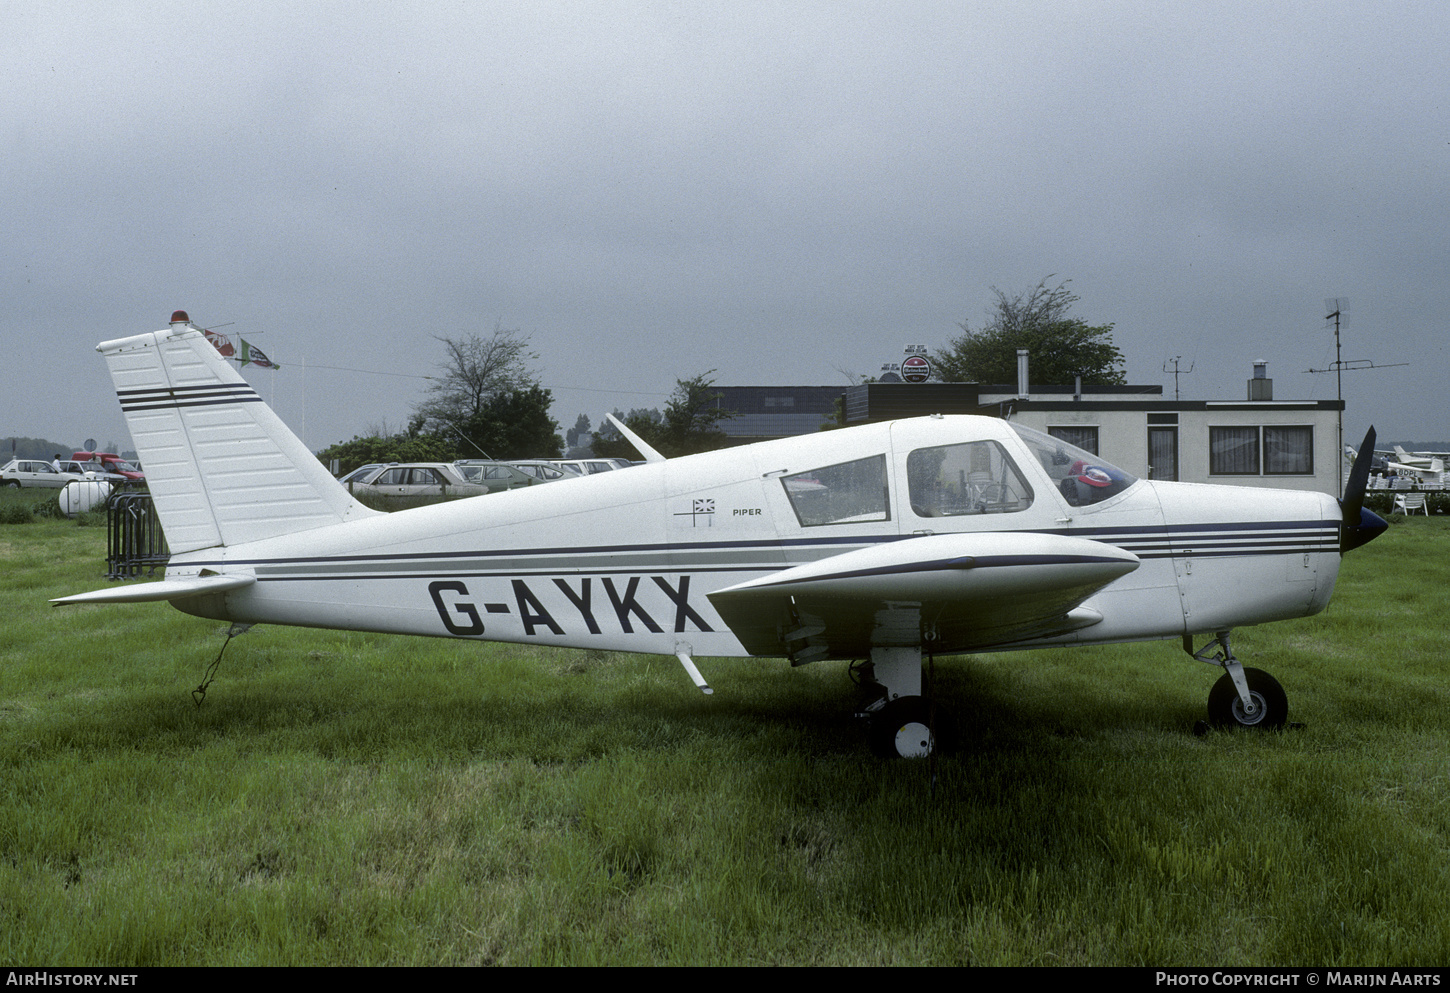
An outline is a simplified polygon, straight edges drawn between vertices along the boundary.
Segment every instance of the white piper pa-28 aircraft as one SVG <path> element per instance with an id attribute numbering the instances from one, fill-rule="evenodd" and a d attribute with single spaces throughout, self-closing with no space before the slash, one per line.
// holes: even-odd
<path id="1" fill-rule="evenodd" d="M 1225 671 L 1209 695 L 1209 717 L 1215 724 L 1278 727 L 1286 721 L 1287 697 L 1273 676 L 1241 665 L 1228 645 L 1232 627 L 1316 614 L 1330 599 L 1343 552 L 1375 537 L 1387 525 L 1361 506 L 1374 438 L 1371 428 L 1342 502 L 1322 493 L 1142 480 L 1047 435 L 993 417 L 940 415 L 866 425 L 666 460 L 633 435 L 648 464 L 623 471 L 386 514 L 358 504 L 180 311 L 166 330 L 101 343 L 172 553 L 164 580 L 60 598 L 55 604 L 167 601 L 186 613 L 241 624 L 270 623 L 674 655 L 706 694 L 694 657 L 765 655 L 793 663 L 857 659 L 877 697 L 865 707 L 873 747 L 882 754 L 918 756 L 937 748 L 936 711 L 923 699 L 922 656 L 1166 639 Z M 1213 636 L 1195 653 L 1192 635 Z"/>

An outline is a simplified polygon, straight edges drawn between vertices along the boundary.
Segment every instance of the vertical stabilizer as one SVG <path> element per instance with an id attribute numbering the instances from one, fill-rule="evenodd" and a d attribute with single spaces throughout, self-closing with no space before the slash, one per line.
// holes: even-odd
<path id="1" fill-rule="evenodd" d="M 105 357 L 172 553 L 275 537 L 374 514 L 354 500 L 196 327 L 176 322 L 169 329 L 102 343 L 97 348 Z"/>

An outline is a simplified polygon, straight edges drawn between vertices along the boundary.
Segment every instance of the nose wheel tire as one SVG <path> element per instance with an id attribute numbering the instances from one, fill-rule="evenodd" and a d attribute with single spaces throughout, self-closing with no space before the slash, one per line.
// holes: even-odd
<path id="1" fill-rule="evenodd" d="M 1262 670 L 1245 667 L 1243 672 L 1254 707 L 1252 713 L 1245 708 L 1231 677 L 1226 673 L 1215 683 L 1209 695 L 1208 706 L 1209 723 L 1217 727 L 1248 727 L 1264 729 L 1277 729 L 1283 727 L 1287 718 L 1287 697 L 1282 687 L 1274 677 Z"/>

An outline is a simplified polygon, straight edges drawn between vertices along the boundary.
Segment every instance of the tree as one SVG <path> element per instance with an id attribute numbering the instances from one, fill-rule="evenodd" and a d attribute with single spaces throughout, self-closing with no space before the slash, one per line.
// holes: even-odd
<path id="1" fill-rule="evenodd" d="M 973 333 L 965 321 L 960 323 L 963 334 L 932 358 L 940 379 L 949 382 L 1016 383 L 1018 348 L 1028 349 L 1031 379 L 1036 383 L 1071 384 L 1079 374 L 1086 385 L 1123 385 L 1126 381 L 1124 355 L 1111 343 L 1112 324 L 1090 326 L 1083 320 L 1067 316 L 1072 304 L 1080 299 L 1067 288 L 1068 280 L 1049 289 L 1047 276 L 1034 289 L 1010 296 L 993 286 L 996 301 L 983 328 Z"/>
<path id="2" fill-rule="evenodd" d="M 491 458 L 501 460 L 528 458 L 558 458 L 562 453 L 563 441 L 557 432 L 558 426 L 549 415 L 552 393 L 537 384 L 526 388 L 501 390 L 487 399 L 475 415 L 452 423 L 440 432 L 452 440 L 460 458 Z"/>
<path id="3" fill-rule="evenodd" d="M 636 409 L 620 419 L 645 442 L 668 458 L 726 447 L 729 437 L 717 427 L 718 423 L 738 416 L 736 412 L 721 407 L 719 402 L 723 394 L 713 389 L 713 369 L 690 378 L 678 380 L 664 411 Z M 609 425 L 596 434 L 593 448 L 600 457 L 632 457 L 635 453 L 634 447 Z"/>
<path id="4" fill-rule="evenodd" d="M 429 386 L 427 398 L 413 408 L 428 430 L 437 430 L 449 424 L 465 422 L 481 415 L 492 399 L 502 393 L 539 387 L 538 377 L 528 364 L 538 356 L 528 349 L 529 338 L 518 331 L 496 326 L 492 334 L 485 338 L 475 334 L 463 337 L 434 336 L 445 346 L 446 358 L 440 367 L 444 373 Z"/>
<path id="5" fill-rule="evenodd" d="M 549 415 L 552 393 L 541 386 L 529 363 L 538 356 L 528 348 L 529 337 L 497 325 L 490 336 L 437 337 L 446 350 L 441 376 L 435 377 L 424 400 L 415 406 L 415 416 L 409 427 L 416 433 L 436 434 L 448 439 L 457 451 L 456 458 L 488 457 L 502 459 L 559 457 L 563 440 L 557 435 L 558 426 Z"/>
<path id="6" fill-rule="evenodd" d="M 590 445 L 592 438 L 591 423 L 589 418 L 581 412 L 576 420 L 575 426 L 567 431 L 565 437 L 565 452 L 571 457 L 587 457 L 593 454 Z"/>
<path id="7" fill-rule="evenodd" d="M 713 389 L 713 369 L 686 380 L 679 380 L 663 413 L 663 432 L 655 448 L 668 457 L 712 450 L 725 447 L 729 437 L 718 427 L 719 421 L 736 418 L 736 412 L 722 408 L 719 402 L 724 395 Z"/>
<path id="8" fill-rule="evenodd" d="M 335 459 L 339 461 L 339 474 L 345 474 L 366 464 L 397 462 L 447 462 L 456 458 L 454 446 L 450 440 L 439 435 L 414 433 L 385 436 L 375 435 L 364 437 L 355 436 L 351 441 L 337 443 L 318 453 L 318 457 L 326 467 Z"/>

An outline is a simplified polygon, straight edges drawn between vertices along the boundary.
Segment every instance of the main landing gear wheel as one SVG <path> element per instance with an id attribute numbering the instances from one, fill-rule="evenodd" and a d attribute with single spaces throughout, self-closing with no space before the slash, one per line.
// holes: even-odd
<path id="1" fill-rule="evenodd" d="M 871 718 L 870 737 L 872 750 L 879 756 L 887 758 L 924 758 L 941 749 L 948 735 L 944 716 L 938 711 L 934 728 L 929 704 L 920 696 L 904 696 L 889 702 Z"/>
<path id="2" fill-rule="evenodd" d="M 1226 672 L 1212 687 L 1208 702 L 1209 723 L 1217 727 L 1250 727 L 1264 729 L 1277 729 L 1284 726 L 1287 716 L 1287 695 L 1275 677 L 1260 669 L 1245 667 L 1243 673 L 1256 709 L 1251 713 L 1246 711 L 1231 677 Z"/>

